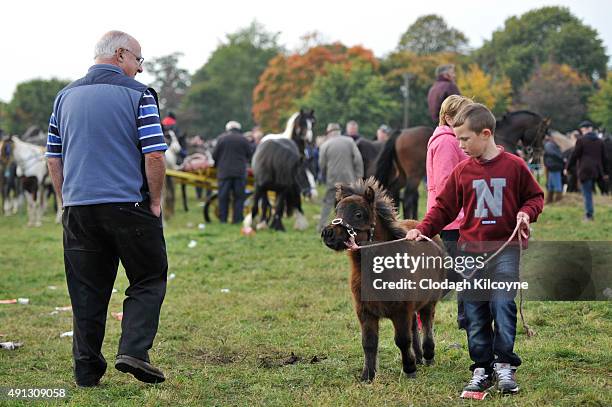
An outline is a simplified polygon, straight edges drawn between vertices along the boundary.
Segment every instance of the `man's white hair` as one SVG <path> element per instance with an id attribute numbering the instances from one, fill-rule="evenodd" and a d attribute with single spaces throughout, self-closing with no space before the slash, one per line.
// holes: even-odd
<path id="1" fill-rule="evenodd" d="M 241 129 L 241 125 L 239 122 L 235 121 L 228 121 L 225 126 L 225 130 L 228 131 L 232 129 L 242 130 Z"/>
<path id="2" fill-rule="evenodd" d="M 94 51 L 94 59 L 102 57 L 112 57 L 115 53 L 117 49 L 121 48 L 130 49 L 130 41 L 133 40 L 133 37 L 126 33 L 121 31 L 114 30 L 106 33 L 102 37 L 95 46 Z"/>

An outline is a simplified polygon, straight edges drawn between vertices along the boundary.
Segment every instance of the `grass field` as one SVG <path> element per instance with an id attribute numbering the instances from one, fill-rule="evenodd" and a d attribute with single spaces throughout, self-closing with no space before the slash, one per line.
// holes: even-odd
<path id="1" fill-rule="evenodd" d="M 363 362 L 358 323 L 354 314 L 348 284 L 348 259 L 325 248 L 314 230 L 317 205 L 308 204 L 306 210 L 312 226 L 305 232 L 274 233 L 267 230 L 249 238 L 240 236 L 238 226 L 213 223 L 200 230 L 201 212 L 193 200 L 190 213 L 178 212 L 165 228 L 170 270 L 177 277 L 169 281 L 159 330 L 151 357 L 153 362 L 164 370 L 169 380 L 158 386 L 144 385 L 112 368 L 121 324 L 110 316 L 110 311 L 120 311 L 127 280 L 121 270 L 115 286 L 118 290 L 111 300 L 104 353 L 110 365 L 99 388 L 79 389 L 74 385 L 71 367 L 71 338 L 60 338 L 60 333 L 71 330 L 71 312 L 50 313 L 57 307 L 70 305 L 64 277 L 60 226 L 53 224 L 51 212 L 40 229 L 27 229 L 25 215 L 0 219 L 0 299 L 29 297 L 30 305 L 0 305 L 0 341 L 23 341 L 25 346 L 15 351 L 0 350 L 0 387 L 68 388 L 69 397 L 59 402 L 74 406 L 241 405 L 385 405 L 394 406 L 423 405 L 612 406 L 612 309 L 609 302 L 552 303 L 527 302 L 526 316 L 538 335 L 528 339 L 520 327 L 516 347 L 524 362 L 517 375 L 523 391 L 511 398 L 494 394 L 484 402 L 459 400 L 459 391 L 470 375 L 465 333 L 456 329 L 454 301 L 440 303 L 436 323 L 436 365 L 418 368 L 417 379 L 403 378 L 399 352 L 394 344 L 391 322 L 382 322 L 379 350 L 379 374 L 373 384 L 361 384 L 357 378 Z M 610 240 L 612 233 L 612 199 L 597 197 L 595 223 L 582 224 L 582 204 L 579 196 L 569 196 L 564 202 L 547 207 L 539 222 L 533 226 L 536 240 Z M 0 405 L 31 405 L 30 401 L 0 401 Z M 187 248 L 191 240 L 198 242 L 194 248 Z"/>

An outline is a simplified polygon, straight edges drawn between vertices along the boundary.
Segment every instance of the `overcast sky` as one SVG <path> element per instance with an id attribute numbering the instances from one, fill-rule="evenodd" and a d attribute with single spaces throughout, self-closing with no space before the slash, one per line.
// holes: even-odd
<path id="1" fill-rule="evenodd" d="M 144 58 L 160 56 L 179 51 L 185 53 L 180 64 L 192 73 L 202 65 L 226 34 L 248 25 L 255 18 L 269 30 L 281 33 L 280 42 L 291 49 L 299 45 L 301 36 L 307 32 L 320 31 L 327 40 L 338 40 L 349 46 L 360 44 L 373 50 L 377 56 L 382 56 L 395 48 L 402 33 L 420 16 L 433 13 L 441 15 L 448 23 L 466 34 L 473 48 L 479 47 L 485 39 L 489 39 L 493 31 L 502 26 L 507 17 L 547 5 L 559 5 L 569 7 L 570 11 L 588 25 L 597 29 L 609 56 L 612 45 L 612 0 L 564 0 L 550 1 L 528 0 L 435 0 L 431 1 L 389 0 L 324 0 L 282 1 L 258 0 L 247 1 L 227 0 L 204 2 L 176 0 L 120 1 L 114 0 L 92 1 L 53 0 L 49 1 L 5 0 L 0 7 L 0 51 L 1 59 L 0 100 L 9 101 L 18 83 L 35 78 L 57 78 L 76 79 L 84 74 L 93 61 L 93 45 L 106 30 L 117 29 L 128 32 L 140 41 Z M 140 74 L 137 79 L 146 82 L 151 78 Z"/>

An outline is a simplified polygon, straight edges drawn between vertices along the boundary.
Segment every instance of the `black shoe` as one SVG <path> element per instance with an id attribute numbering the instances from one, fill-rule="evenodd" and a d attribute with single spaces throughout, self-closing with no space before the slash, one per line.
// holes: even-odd
<path id="1" fill-rule="evenodd" d="M 76 382 L 77 386 L 83 388 L 95 387 L 99 386 L 100 383 L 99 379 L 93 382 L 84 382 L 82 383 Z"/>
<path id="2" fill-rule="evenodd" d="M 464 392 L 484 392 L 491 388 L 494 385 L 491 374 L 486 374 L 484 368 L 475 368 L 473 374 L 472 378 L 470 381 L 463 389 Z"/>
<path id="3" fill-rule="evenodd" d="M 165 381 L 165 377 L 162 371 L 145 361 L 128 355 L 119 355 L 116 357 L 115 368 L 124 373 L 131 373 L 137 380 L 147 383 L 160 383 Z"/>

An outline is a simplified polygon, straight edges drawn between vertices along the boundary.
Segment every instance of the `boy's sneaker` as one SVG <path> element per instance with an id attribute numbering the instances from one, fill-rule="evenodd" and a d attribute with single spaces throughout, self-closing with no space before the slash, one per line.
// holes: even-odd
<path id="1" fill-rule="evenodd" d="M 463 389 L 464 392 L 484 392 L 493 386 L 493 381 L 491 375 L 486 373 L 484 368 L 474 368 L 472 379 L 470 381 Z"/>
<path id="2" fill-rule="evenodd" d="M 495 363 L 494 367 L 498 390 L 503 394 L 515 394 L 519 392 L 519 387 L 516 381 L 515 374 L 516 368 L 514 368 L 508 363 Z"/>

